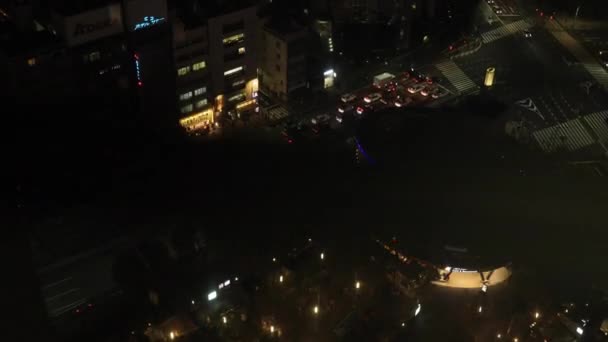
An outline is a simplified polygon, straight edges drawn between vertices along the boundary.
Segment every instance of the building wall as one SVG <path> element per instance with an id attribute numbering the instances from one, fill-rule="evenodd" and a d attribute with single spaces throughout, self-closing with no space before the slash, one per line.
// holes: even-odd
<path id="1" fill-rule="evenodd" d="M 262 47 L 260 64 L 262 77 L 261 85 L 263 89 L 272 95 L 287 101 L 290 92 L 306 86 L 307 74 L 307 44 L 306 40 L 307 34 L 304 28 L 297 31 L 288 33 L 281 33 L 268 29 L 264 29 L 261 45 Z"/>
<path id="2" fill-rule="evenodd" d="M 257 78 L 257 65 L 258 20 L 256 7 L 249 7 L 236 12 L 213 18 L 208 19 L 209 51 L 210 63 L 213 67 L 210 73 L 213 90 L 213 95 L 217 97 L 223 95 L 225 101 L 216 100 L 216 106 L 220 105 L 225 109 L 229 109 L 245 99 L 238 101 L 227 101 L 231 98 L 242 91 L 239 87 L 232 87 L 233 83 L 242 81 L 246 83 Z M 233 43 L 226 43 L 225 39 L 236 36 L 244 34 L 242 41 L 237 41 Z M 241 70 L 225 76 L 227 71 L 240 69 Z M 245 94 L 246 99 L 251 99 L 252 93 Z M 244 53 L 238 54 L 244 49 Z"/>

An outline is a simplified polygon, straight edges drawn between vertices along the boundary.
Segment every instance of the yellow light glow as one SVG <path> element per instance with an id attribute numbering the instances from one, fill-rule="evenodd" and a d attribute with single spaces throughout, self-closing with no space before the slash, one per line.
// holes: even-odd
<path id="1" fill-rule="evenodd" d="M 495 77 L 495 68 L 493 67 L 489 67 L 491 68 L 487 68 L 485 76 L 484 84 L 486 87 L 490 87 L 493 85 Z"/>
<path id="2" fill-rule="evenodd" d="M 320 259 L 323 260 L 324 260 L 324 253 L 321 253 L 320 255 Z"/>
<path id="3" fill-rule="evenodd" d="M 273 333 L 274 333 L 275 329 L 275 328 L 272 324 L 270 327 L 270 332 Z"/>
<path id="4" fill-rule="evenodd" d="M 255 100 L 247 100 L 249 101 L 245 101 L 238 104 L 236 106 L 237 109 L 241 109 L 250 105 L 255 104 Z"/>
<path id="5" fill-rule="evenodd" d="M 358 289 L 360 288 L 360 283 L 358 280 L 355 284 L 355 288 Z"/>
<path id="6" fill-rule="evenodd" d="M 175 334 L 172 330 L 169 335 L 171 340 L 174 340 L 175 336 Z"/>
<path id="7" fill-rule="evenodd" d="M 226 316 L 224 316 L 223 315 L 222 320 L 225 325 L 227 323 L 227 319 Z"/>
<path id="8" fill-rule="evenodd" d="M 283 275 L 282 275 L 279 277 L 279 280 L 282 284 L 283 280 Z"/>
<path id="9" fill-rule="evenodd" d="M 207 124 L 210 124 L 214 122 L 213 109 L 207 109 L 207 110 L 200 112 L 194 114 L 186 117 L 179 120 L 179 124 L 183 127 L 187 129 L 196 129 Z"/>
<path id="10" fill-rule="evenodd" d="M 313 310 L 314 314 L 318 314 L 319 312 L 319 308 L 318 306 L 314 306 Z"/>

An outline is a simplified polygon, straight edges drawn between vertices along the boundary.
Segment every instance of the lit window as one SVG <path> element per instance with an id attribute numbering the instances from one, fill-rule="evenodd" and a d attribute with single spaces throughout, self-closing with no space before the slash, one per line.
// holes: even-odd
<path id="1" fill-rule="evenodd" d="M 186 67 L 179 68 L 177 71 L 177 72 L 179 76 L 183 76 L 189 73 L 190 71 L 190 66 L 184 66 Z"/>
<path id="2" fill-rule="evenodd" d="M 246 51 L 245 47 L 242 47 L 238 48 L 238 54 L 242 55 L 242 53 L 243 55 Z"/>
<path id="3" fill-rule="evenodd" d="M 192 92 L 190 91 L 182 94 L 180 94 L 179 99 L 183 101 L 183 100 L 187 100 L 191 98 L 192 96 Z"/>
<path id="4" fill-rule="evenodd" d="M 101 55 L 99 51 L 94 51 L 96 52 L 91 52 L 89 55 L 89 59 L 91 62 L 96 61 L 101 59 Z"/>
<path id="5" fill-rule="evenodd" d="M 207 99 L 204 99 L 197 101 L 195 105 L 196 108 L 198 109 L 208 104 L 208 100 Z"/>
<path id="6" fill-rule="evenodd" d="M 241 71 L 243 70 L 243 67 L 241 66 L 225 71 L 224 74 L 226 76 L 228 76 Z"/>
<path id="7" fill-rule="evenodd" d="M 36 64 L 36 58 L 32 58 L 34 57 L 30 58 L 27 61 L 28 66 L 35 66 Z"/>
<path id="8" fill-rule="evenodd" d="M 246 97 L 246 95 L 242 93 L 238 93 L 240 94 L 237 94 L 228 98 L 228 102 L 232 102 L 241 101 L 245 99 Z"/>
<path id="9" fill-rule="evenodd" d="M 242 42 L 244 38 L 244 34 L 242 33 L 234 35 L 223 39 L 223 44 L 226 45 L 231 45 L 240 42 Z"/>
<path id="10" fill-rule="evenodd" d="M 245 82 L 245 80 L 240 80 L 236 81 L 232 83 L 232 87 L 236 87 L 244 84 Z"/>
<path id="11" fill-rule="evenodd" d="M 205 61 L 201 61 L 192 65 L 194 66 L 192 66 L 193 71 L 197 71 L 205 68 L 206 66 L 206 65 Z"/>
<path id="12" fill-rule="evenodd" d="M 206 93 L 206 87 L 200 87 L 202 88 L 198 88 L 194 90 L 194 96 L 198 96 L 203 94 Z"/>
<path id="13" fill-rule="evenodd" d="M 193 109 L 193 105 L 191 104 L 184 106 L 180 108 L 180 112 L 183 114 L 185 114 L 191 112 Z"/>

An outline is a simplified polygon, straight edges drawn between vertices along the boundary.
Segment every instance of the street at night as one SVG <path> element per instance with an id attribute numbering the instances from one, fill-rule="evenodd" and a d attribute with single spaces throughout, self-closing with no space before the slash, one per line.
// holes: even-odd
<path id="1" fill-rule="evenodd" d="M 17 118 L 17 138 L 9 156 L 12 204 L 4 246 L 10 315 L 14 324 L 6 339 L 13 341 L 163 342 L 168 341 L 514 341 L 608 341 L 608 182 L 608 19 L 603 1 L 491 0 L 308 1 L 270 0 L 96 0 L 86 4 L 71 0 L 23 1 L 0 0 L 0 16 L 3 98 L 7 114 Z"/>

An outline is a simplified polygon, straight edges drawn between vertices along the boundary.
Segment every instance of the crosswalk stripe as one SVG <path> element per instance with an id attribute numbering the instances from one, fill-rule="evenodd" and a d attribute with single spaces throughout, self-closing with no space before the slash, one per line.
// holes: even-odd
<path id="1" fill-rule="evenodd" d="M 550 31 L 557 40 L 573 54 L 576 58 L 589 73 L 600 85 L 606 89 L 608 89 L 608 73 L 580 43 L 556 23 L 551 22 L 552 28 Z"/>
<path id="2" fill-rule="evenodd" d="M 584 116 L 583 118 L 597 136 L 600 142 L 604 143 L 608 143 L 608 124 L 606 121 L 608 118 L 608 109 L 607 111 L 603 111 L 589 114 Z"/>
<path id="3" fill-rule="evenodd" d="M 537 131 L 532 134 L 539 146 L 542 150 L 549 153 L 564 148 L 570 151 L 575 151 L 591 145 L 596 142 L 577 118 L 560 124 Z"/>
<path id="4" fill-rule="evenodd" d="M 458 91 L 458 92 L 463 93 L 474 89 L 478 89 L 478 87 L 452 60 L 447 60 L 436 65 L 436 67 L 450 82 Z"/>
<path id="5" fill-rule="evenodd" d="M 489 43 L 499 39 L 521 31 L 523 31 L 531 27 L 531 24 L 526 21 L 522 19 L 509 24 L 504 25 L 498 28 L 482 33 L 481 36 L 484 43 Z"/>

